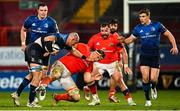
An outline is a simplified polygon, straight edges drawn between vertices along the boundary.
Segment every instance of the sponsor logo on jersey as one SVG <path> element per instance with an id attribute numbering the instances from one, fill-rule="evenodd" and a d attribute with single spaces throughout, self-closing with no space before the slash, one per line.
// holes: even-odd
<path id="1" fill-rule="evenodd" d="M 38 29 L 37 27 L 37 30 L 41 30 L 40 26 Z"/>

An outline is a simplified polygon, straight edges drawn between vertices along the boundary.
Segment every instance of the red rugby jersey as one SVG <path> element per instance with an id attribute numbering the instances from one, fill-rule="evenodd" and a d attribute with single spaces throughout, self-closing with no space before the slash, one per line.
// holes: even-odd
<path id="1" fill-rule="evenodd" d="M 89 73 L 92 69 L 92 62 L 87 61 L 81 58 L 75 56 L 71 53 L 68 54 L 59 59 L 66 67 L 71 73 L 72 74 L 82 72 L 88 71 Z M 87 57 L 89 56 L 91 52 L 90 53 L 90 49 L 86 44 L 82 43 L 77 43 L 76 48 L 78 50 L 84 55 Z"/>
<path id="2" fill-rule="evenodd" d="M 88 43 L 88 45 L 91 49 L 95 50 L 100 49 L 98 50 L 103 50 L 105 53 L 105 58 L 99 61 L 99 63 L 101 63 L 108 64 L 113 62 L 119 59 L 117 52 L 118 48 L 119 41 L 117 37 L 117 36 L 111 34 L 107 37 L 109 38 L 104 39 L 101 35 L 101 33 L 98 33 L 91 37 Z"/>

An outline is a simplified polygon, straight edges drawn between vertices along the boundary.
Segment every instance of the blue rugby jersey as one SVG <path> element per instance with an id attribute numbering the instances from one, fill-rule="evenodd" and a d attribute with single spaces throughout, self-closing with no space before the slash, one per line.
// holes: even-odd
<path id="1" fill-rule="evenodd" d="M 159 51 L 160 39 L 161 34 L 162 34 L 167 30 L 160 22 L 150 21 L 152 22 L 148 25 L 139 24 L 133 29 L 132 34 L 133 35 L 138 38 L 140 39 L 141 45 L 141 55 L 151 55 L 151 56 L 155 55 L 155 56 L 159 55 Z"/>
<path id="2" fill-rule="evenodd" d="M 46 36 L 48 34 L 53 33 L 57 33 L 59 32 L 56 21 L 51 17 L 49 17 L 49 16 L 42 20 L 38 20 L 40 19 L 36 16 L 30 16 L 25 20 L 24 25 L 24 27 L 27 29 L 31 29 L 30 42 L 30 43 L 35 41 L 36 40 L 40 37 Z"/>
<path id="3" fill-rule="evenodd" d="M 57 39 L 56 40 L 56 44 L 58 44 L 58 46 L 62 49 L 66 47 L 67 47 L 66 44 L 67 39 L 69 35 L 70 34 L 55 33 L 57 34 L 53 34 Z"/>

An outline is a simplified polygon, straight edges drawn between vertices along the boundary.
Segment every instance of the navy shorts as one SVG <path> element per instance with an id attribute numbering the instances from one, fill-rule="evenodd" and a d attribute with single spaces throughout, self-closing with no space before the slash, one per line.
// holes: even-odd
<path id="1" fill-rule="evenodd" d="M 160 56 L 154 56 L 144 55 L 140 55 L 140 66 L 150 66 L 152 68 L 160 68 Z"/>
<path id="2" fill-rule="evenodd" d="M 38 64 L 47 66 L 48 64 L 49 56 L 45 57 L 42 55 L 46 52 L 39 44 L 35 43 L 32 43 L 28 45 L 25 50 L 25 61 L 29 63 L 27 64 L 33 63 L 37 63 Z"/>

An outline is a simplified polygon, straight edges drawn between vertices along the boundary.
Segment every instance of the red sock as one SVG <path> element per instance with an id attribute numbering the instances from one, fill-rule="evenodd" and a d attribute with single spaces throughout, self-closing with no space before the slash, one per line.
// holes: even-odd
<path id="1" fill-rule="evenodd" d="M 96 84 L 92 84 L 94 85 L 88 86 L 92 94 L 97 94 L 97 88 Z"/>
<path id="2" fill-rule="evenodd" d="M 65 94 L 59 94 L 55 96 L 55 100 L 58 101 L 62 100 L 71 101 L 72 100 L 68 93 L 63 93 Z"/>
<path id="3" fill-rule="evenodd" d="M 115 95 L 116 91 L 115 89 L 110 89 L 109 93 L 109 97 L 110 97 L 114 95 Z"/>
<path id="4" fill-rule="evenodd" d="M 91 91 L 90 90 L 88 86 L 84 86 L 84 90 L 87 92 Z"/>
<path id="5" fill-rule="evenodd" d="M 126 101 L 128 98 L 132 98 L 131 93 L 127 93 L 125 96 Z"/>

